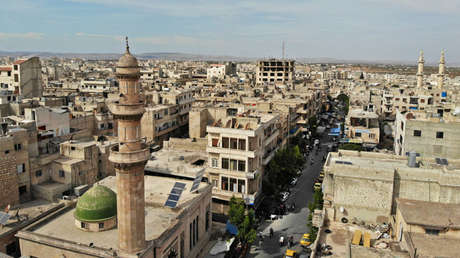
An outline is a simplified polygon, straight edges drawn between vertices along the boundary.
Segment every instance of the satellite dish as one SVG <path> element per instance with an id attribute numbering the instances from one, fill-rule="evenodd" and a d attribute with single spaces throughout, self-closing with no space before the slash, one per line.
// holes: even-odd
<path id="1" fill-rule="evenodd" d="M 344 207 L 342 206 L 341 205 L 339 209 L 341 213 L 344 213 Z"/>

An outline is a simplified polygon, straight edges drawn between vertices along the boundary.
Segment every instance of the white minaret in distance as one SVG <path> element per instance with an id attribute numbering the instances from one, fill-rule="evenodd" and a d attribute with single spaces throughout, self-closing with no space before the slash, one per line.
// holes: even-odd
<path id="1" fill-rule="evenodd" d="M 418 63 L 417 81 L 417 88 L 421 88 L 423 85 L 424 66 L 424 59 L 423 52 L 421 49 Z"/>
<path id="2" fill-rule="evenodd" d="M 445 51 L 443 50 L 442 49 L 441 54 L 439 66 L 438 81 L 438 85 L 437 83 L 438 88 L 442 88 L 444 86 L 445 68 Z"/>

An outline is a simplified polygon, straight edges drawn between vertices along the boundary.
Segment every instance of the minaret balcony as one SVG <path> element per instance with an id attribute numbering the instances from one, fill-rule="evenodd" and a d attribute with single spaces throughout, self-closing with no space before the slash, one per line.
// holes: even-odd
<path id="1" fill-rule="evenodd" d="M 108 107 L 112 114 L 119 116 L 142 115 L 145 112 L 144 105 L 142 102 L 134 104 L 122 104 L 118 101 L 114 101 L 116 102 L 107 103 Z"/>
<path id="2" fill-rule="evenodd" d="M 143 162 L 147 161 L 150 157 L 150 151 L 148 148 L 144 148 L 147 145 L 143 144 L 143 148 L 143 149 L 139 150 L 135 150 L 130 152 L 119 152 L 119 147 L 120 146 L 116 145 L 111 148 L 111 152 L 109 158 L 110 161 L 114 163 L 123 164 L 129 164 Z"/>

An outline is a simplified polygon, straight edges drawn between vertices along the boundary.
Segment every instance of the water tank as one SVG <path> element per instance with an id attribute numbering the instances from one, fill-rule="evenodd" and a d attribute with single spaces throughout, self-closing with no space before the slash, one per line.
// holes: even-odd
<path id="1" fill-rule="evenodd" d="M 417 167 L 417 160 L 416 162 L 417 153 L 413 151 L 409 152 L 408 153 L 408 166 L 411 167 Z"/>

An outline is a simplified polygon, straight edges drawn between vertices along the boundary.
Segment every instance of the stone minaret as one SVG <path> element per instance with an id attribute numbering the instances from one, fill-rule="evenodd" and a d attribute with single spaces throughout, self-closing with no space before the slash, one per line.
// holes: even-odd
<path id="1" fill-rule="evenodd" d="M 424 60 L 423 51 L 420 51 L 420 54 L 418 62 L 417 82 L 417 88 L 419 88 L 423 87 L 423 83 L 424 69 Z"/>
<path id="2" fill-rule="evenodd" d="M 138 82 L 140 75 L 140 69 L 136 58 L 130 54 L 127 37 L 126 40 L 126 52 L 118 61 L 116 69 L 116 74 L 119 84 L 119 100 L 108 104 L 110 110 L 118 121 L 118 134 L 119 144 L 113 147 L 109 159 L 115 165 L 117 184 L 117 203 L 118 235 L 119 249 L 121 253 L 134 254 L 146 248 L 145 237 L 145 210 L 144 187 L 144 170 L 145 164 L 149 157 L 149 151 L 143 142 L 140 137 L 140 121 L 144 111 L 144 104 L 140 92 L 140 86 Z"/>
<path id="3" fill-rule="evenodd" d="M 444 84 L 445 70 L 445 53 L 443 49 L 441 52 L 441 56 L 439 65 L 438 82 L 438 88 L 443 88 Z"/>

